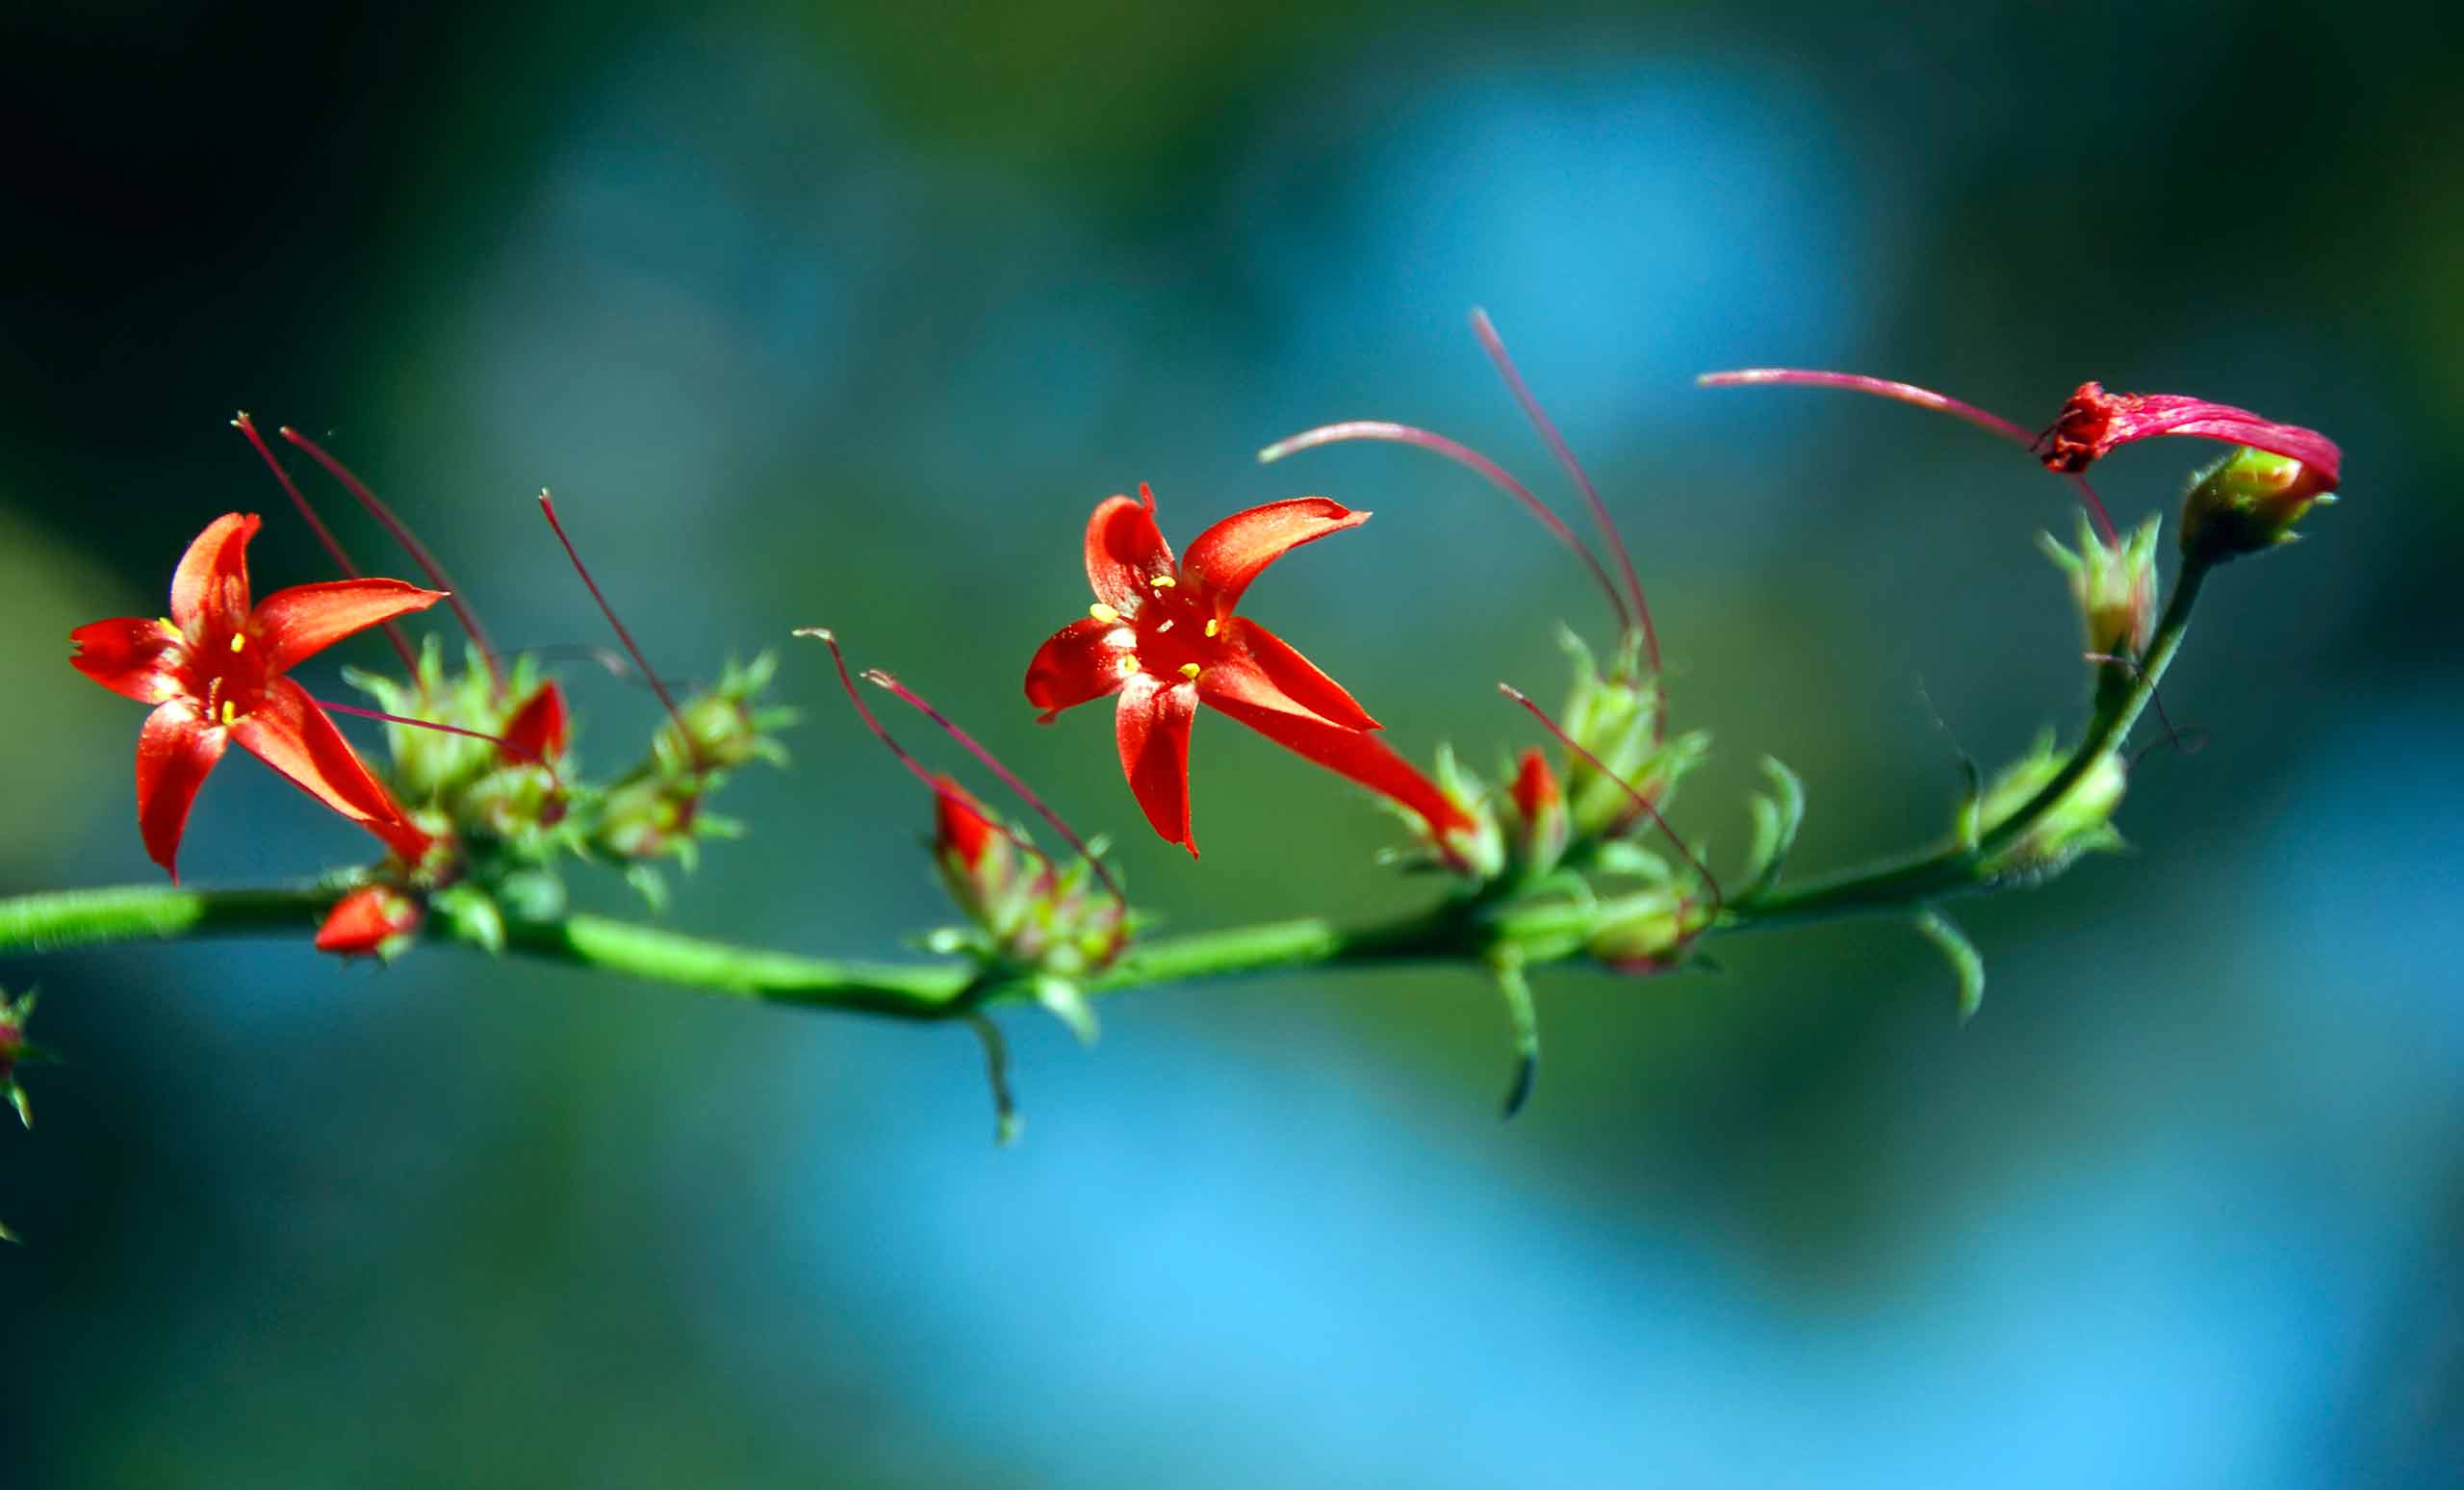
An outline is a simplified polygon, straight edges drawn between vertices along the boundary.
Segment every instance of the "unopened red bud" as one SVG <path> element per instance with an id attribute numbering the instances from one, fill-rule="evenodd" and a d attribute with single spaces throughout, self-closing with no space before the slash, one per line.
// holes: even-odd
<path id="1" fill-rule="evenodd" d="M 1562 790 L 1543 753 L 1536 748 L 1525 750 L 1508 791 L 1516 817 L 1513 837 L 1516 856 L 1527 874 L 1544 874 L 1555 867 L 1564 852 L 1571 834 L 1571 818 Z"/>
<path id="2" fill-rule="evenodd" d="M 352 891 L 337 902 L 315 938 L 316 949 L 345 957 L 370 956 L 389 960 L 407 947 L 424 918 L 424 907 L 412 897 L 388 886 L 369 886 Z"/>
<path id="3" fill-rule="evenodd" d="M 544 762 L 563 754 L 569 742 L 570 719 L 561 688 L 552 680 L 542 684 L 519 708 L 504 728 L 500 758 L 507 763 Z"/>
<path id="4" fill-rule="evenodd" d="M 942 774 L 937 781 L 943 789 L 936 798 L 936 854 L 955 861 L 956 866 L 971 872 L 980 867 L 991 843 L 1006 837 L 988 815 L 980 803 L 952 778 Z"/>

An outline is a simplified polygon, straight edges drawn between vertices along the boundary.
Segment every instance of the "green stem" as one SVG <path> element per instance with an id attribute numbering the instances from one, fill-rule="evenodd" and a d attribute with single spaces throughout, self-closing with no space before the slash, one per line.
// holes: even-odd
<path id="1" fill-rule="evenodd" d="M 1973 844 L 1955 843 L 1937 851 L 1738 898 L 1728 906 L 1724 925 L 1814 920 L 1908 907 L 1938 896 L 1990 887 L 1989 865 L 1997 854 L 2022 838 L 2105 758 L 2119 747 L 2147 706 L 2187 633 L 2194 606 L 2211 566 L 2194 560 L 2185 565 L 2130 686 L 2098 709 L 2083 741 L 2053 779 L 2015 811 L 1985 831 Z"/>
<path id="2" fill-rule="evenodd" d="M 741 998 L 922 1020 L 970 1015 L 987 1004 L 1032 999 L 1032 980 L 952 963 L 897 964 L 841 961 L 732 945 L 592 914 L 508 924 L 506 951 Z M 1094 995 L 1186 980 L 1320 966 L 1428 963 L 1484 966 L 1501 951 L 1530 966 L 1579 957 L 1603 909 L 1585 900 L 1513 904 L 1468 896 L 1386 923 L 1349 929 L 1317 917 L 1272 922 L 1137 943 L 1082 989 Z M 1713 932 L 1723 934 L 1826 917 L 1910 910 L 1943 895 L 1989 886 L 1993 855 L 2016 842 L 2127 735 L 2180 646 L 2206 569 L 2195 564 L 2184 570 L 2131 687 L 2099 711 L 2080 748 L 2043 789 L 1971 843 L 1731 901 Z M 285 888 L 210 891 L 155 886 L 53 892 L 0 899 L 0 954 L 118 942 L 311 933 L 346 886 L 318 885 Z M 432 920 L 430 935 L 453 935 L 449 920 Z"/>

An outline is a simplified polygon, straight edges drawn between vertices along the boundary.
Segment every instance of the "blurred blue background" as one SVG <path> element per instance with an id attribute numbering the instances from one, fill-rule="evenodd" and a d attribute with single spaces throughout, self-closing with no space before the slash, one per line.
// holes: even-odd
<path id="1" fill-rule="evenodd" d="M 2167 698 L 2214 743 L 2143 767 L 2120 820 L 2139 852 L 1964 912 L 1993 971 L 1983 1015 L 1954 1029 L 1947 970 L 1903 928 L 1853 923 L 1736 940 L 1724 978 L 1542 980 L 1548 1059 L 1533 1108 L 1502 1126 L 1503 1016 L 1469 974 L 1301 976 L 1120 998 L 1092 1052 L 1040 1018 L 1011 1015 L 1028 1141 L 998 1152 L 968 1035 L 758 1009 L 442 949 L 376 972 L 270 942 L 125 949 L 0 964 L 71 1064 L 30 1072 L 40 1131 L 0 1130 L 9 1359 L 0 1479 L 35 1485 L 2435 1484 L 2464 1460 L 2464 1106 L 2456 504 L 2433 472 L 2464 436 L 2464 143 L 2453 7 L 1972 5 L 1879 19 L 1826 6 L 995 5 L 233 8 L 130 1 L 13 14 L 0 95 L 13 151 L 0 295 L 1 890 L 150 880 L 128 803 L 138 711 L 61 665 L 71 626 L 156 608 L 180 545 L 221 510 L 264 509 L 263 586 L 326 577 L 228 415 L 317 431 L 410 516 L 504 642 L 602 641 L 529 498 L 547 483 L 659 666 L 692 677 L 820 622 L 952 709 L 1085 827 L 1114 832 L 1142 898 L 1185 929 L 1303 911 L 1374 916 L 1426 893 L 1367 867 L 1385 832 L 1349 790 L 1217 718 L 1197 731 L 1195 865 L 1140 830 L 1096 708 L 1037 731 L 1014 690 L 1032 646 L 1085 604 L 1076 544 L 1094 500 L 1149 479 L 1177 541 L 1240 504 L 1322 491 L 1378 519 L 1275 570 L 1245 604 L 1351 686 L 1415 755 L 1449 736 L 1483 767 L 1529 735 L 1491 684 L 1561 687 L 1551 622 L 1599 623 L 1570 563 L 1492 492 L 1417 451 L 1360 446 L 1255 468 L 1262 443 L 1340 416 L 1427 423 L 1560 492 L 1463 326 L 1485 304 L 1629 527 L 1669 641 L 1680 718 L 1721 738 L 1678 816 L 1732 857 L 1758 754 L 1795 763 L 1812 791 L 1802 866 L 1844 864 L 1943 830 L 1958 743 L 1991 762 L 2082 707 L 2073 614 L 2031 535 L 2070 522 L 2065 490 L 1971 428 L 1843 394 L 1696 391 L 1695 371 L 1762 362 L 1843 366 L 1934 384 L 2037 425 L 2076 381 L 2203 394 L 2325 428 L 2348 449 L 2347 495 L 2297 550 L 2222 575 Z M 882 955 L 944 913 L 916 844 L 927 804 L 845 714 L 815 652 L 787 654 L 797 765 L 731 789 L 756 833 L 680 886 L 675 925 L 813 951 Z M 201 884 L 268 882 L 362 857 L 365 842 L 238 756 L 202 797 L 182 866 Z M 2120 515 L 2169 507 L 2203 448 L 2169 442 L 2101 468 Z M 628 759 L 655 706 L 582 668 L 586 758 Z M 326 502 L 364 557 L 382 534 Z"/>

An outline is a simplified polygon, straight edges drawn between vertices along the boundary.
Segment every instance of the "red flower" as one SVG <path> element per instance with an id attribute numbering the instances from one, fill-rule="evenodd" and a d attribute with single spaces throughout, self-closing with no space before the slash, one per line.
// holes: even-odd
<path id="1" fill-rule="evenodd" d="M 2196 436 L 2251 448 L 2300 462 L 2323 479 L 2325 491 L 2339 485 L 2341 451 L 2334 442 L 2315 430 L 2271 421 L 2237 407 L 2185 396 L 2168 395 L 2110 394 L 2096 381 L 2083 383 L 2067 401 L 2055 423 L 2038 437 L 2032 450 L 2051 471 L 2077 473 L 2120 445 L 2158 435 Z"/>
<path id="2" fill-rule="evenodd" d="M 1372 734 L 1380 727 L 1348 693 L 1266 628 L 1232 613 L 1247 584 L 1289 549 L 1364 523 L 1370 516 L 1319 497 L 1266 503 L 1232 515 L 1201 533 L 1178 565 L 1155 524 L 1152 492 L 1142 483 L 1140 501 L 1115 495 L 1094 509 L 1085 540 L 1085 565 L 1097 603 L 1043 644 L 1026 671 L 1025 693 L 1045 718 L 1091 700 L 1119 694 L 1115 726 L 1122 765 L 1133 793 L 1159 835 L 1197 853 L 1190 824 L 1187 754 L 1195 708 L 1202 702 L 1330 770 L 1388 797 L 1424 819 L 1436 843 L 1476 826 L 1465 810 Z"/>
<path id="3" fill-rule="evenodd" d="M 140 827 L 150 857 L 176 879 L 175 857 L 193 797 L 230 741 L 235 741 L 319 800 L 372 832 L 405 859 L 418 860 L 428 843 L 305 691 L 282 675 L 298 662 L 360 629 L 430 605 L 444 595 L 391 579 L 355 579 L 291 587 L 252 604 L 244 550 L 260 526 L 258 516 L 231 513 L 218 519 L 188 548 L 172 578 L 168 619 L 117 618 L 73 630 L 73 666 L 108 689 L 157 706 L 141 734 L 136 763 Z"/>

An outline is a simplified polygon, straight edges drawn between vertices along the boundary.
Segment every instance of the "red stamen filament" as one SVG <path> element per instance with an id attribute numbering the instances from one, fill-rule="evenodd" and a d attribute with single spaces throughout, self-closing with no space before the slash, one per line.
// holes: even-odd
<path id="1" fill-rule="evenodd" d="M 1768 385 L 1814 386 L 1860 392 L 1945 413 L 2033 451 L 2038 436 L 2001 417 L 1956 398 L 1908 383 L 1861 374 L 1788 368 L 1758 368 L 1705 373 L 1697 376 L 1698 386 L 1718 387 Z M 2082 473 L 2062 473 L 2077 491 L 2083 503 L 2109 544 L 2118 542 L 2118 532 L 2102 501 Z"/>
<path id="2" fill-rule="evenodd" d="M 880 740 L 905 768 L 940 798 L 975 816 L 983 816 L 1026 853 L 1049 865 L 1049 858 L 1030 839 L 1005 822 L 988 817 L 966 795 L 923 765 L 893 738 L 854 686 L 854 681 L 834 631 L 824 627 L 797 628 L 792 634 L 822 639 L 830 649 L 843 690 L 865 727 Z"/>
<path id="3" fill-rule="evenodd" d="M 543 488 L 538 499 L 543 514 L 567 553 L 572 564 L 644 679 L 650 683 L 679 732 L 679 736 L 697 770 L 699 766 L 699 749 L 673 696 L 664 683 L 650 667 L 627 628 L 622 623 L 579 556 L 557 515 L 550 492 Z"/>
<path id="4" fill-rule="evenodd" d="M 1525 507 L 1549 532 L 1585 566 L 1615 614 L 1621 631 L 1633 623 L 1626 603 L 1600 561 L 1569 527 L 1530 491 L 1489 458 L 1449 438 L 1419 427 L 1384 421 L 1356 420 L 1333 423 L 1297 433 L 1259 450 L 1257 458 L 1263 465 L 1308 449 L 1356 440 L 1383 441 L 1424 449 L 1476 473 Z"/>
<path id="5" fill-rule="evenodd" d="M 446 592 L 448 604 L 479 653 L 499 693 L 504 688 L 504 679 L 498 657 L 479 623 L 440 563 L 380 499 L 363 481 L 318 444 L 289 425 L 279 427 L 279 435 L 304 451 L 342 484 L 405 551 L 436 589 Z"/>
<path id="6" fill-rule="evenodd" d="M 1474 333 L 1535 431 L 1582 496 L 1603 540 L 1618 562 L 1636 621 L 1643 633 L 1650 665 L 1656 681 L 1661 674 L 1661 655 L 1655 626 L 1630 552 L 1590 478 L 1525 382 L 1484 309 L 1475 307 L 1470 318 Z M 1665 706 L 1655 717 L 1655 738 L 1664 737 Z"/>
<path id="7" fill-rule="evenodd" d="M 975 758 L 1043 820 L 1075 850 L 1116 900 L 1126 902 L 1125 893 L 1079 835 L 1016 776 L 1001 763 L 988 749 L 886 670 L 869 669 L 862 676 L 924 714 Z"/>
<path id="8" fill-rule="evenodd" d="M 547 771 L 555 789 L 562 792 L 563 784 L 553 765 L 541 755 L 498 735 L 445 723 L 415 718 L 312 697 L 311 702 L 321 710 L 467 737 L 490 743 L 508 753 Z"/>
<path id="9" fill-rule="evenodd" d="M 1498 684 L 1502 693 L 1528 712 L 1552 735 L 1580 760 L 1619 786 L 1631 798 L 1639 813 L 1648 815 L 1671 845 L 1707 886 L 1711 900 L 1711 921 L 1715 923 L 1724 908 L 1724 894 L 1715 877 L 1677 834 L 1649 797 L 1607 768 L 1598 757 L 1571 737 L 1546 711 L 1522 692 L 1502 681 Z"/>
<path id="10" fill-rule="evenodd" d="M 362 575 L 329 527 L 321 519 L 263 440 L 247 411 L 239 411 L 231 424 L 240 430 L 264 460 L 331 560 L 346 578 L 359 578 Z M 418 657 L 395 621 L 381 623 L 383 631 L 408 672 L 416 677 Z"/>

